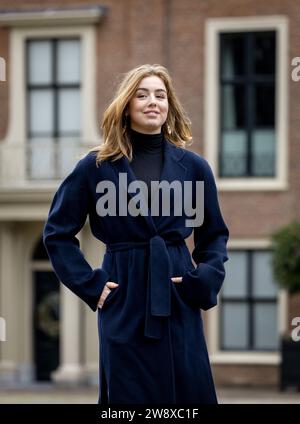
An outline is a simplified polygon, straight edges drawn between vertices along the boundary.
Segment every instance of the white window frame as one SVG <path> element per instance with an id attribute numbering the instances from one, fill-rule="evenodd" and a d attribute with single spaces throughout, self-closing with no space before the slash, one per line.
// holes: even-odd
<path id="1" fill-rule="evenodd" d="M 257 364 L 278 365 L 280 362 L 280 352 L 276 351 L 272 352 L 268 351 L 264 352 L 265 351 L 221 351 L 219 344 L 220 326 L 219 322 L 220 316 L 220 309 L 218 306 L 207 311 L 207 322 L 208 336 L 207 340 L 210 357 L 211 362 L 215 364 Z M 266 239 L 259 239 L 255 240 L 251 239 L 239 240 L 231 239 L 228 244 L 228 249 L 241 250 L 263 250 L 270 249 L 271 245 L 271 241 Z M 278 292 L 278 326 L 279 334 L 282 335 L 286 332 L 288 311 L 288 295 L 285 290 L 279 289 Z"/>
<path id="2" fill-rule="evenodd" d="M 249 190 L 288 190 L 288 83 L 289 79 L 288 38 L 288 19 L 283 16 L 257 16 L 253 17 L 223 18 L 209 19 L 206 22 L 205 35 L 205 69 L 204 92 L 205 111 L 204 122 L 204 153 L 214 172 L 218 189 L 222 191 Z M 220 127 L 219 98 L 219 33 L 224 32 L 236 32 L 257 31 L 272 30 L 276 31 L 276 77 L 275 86 L 276 90 L 275 111 L 276 155 L 275 177 L 269 178 L 254 177 L 248 178 L 243 177 L 239 178 L 220 177 L 218 170 L 218 139 Z"/>
<path id="3" fill-rule="evenodd" d="M 2 141 L 2 147 L 7 146 L 11 146 L 11 153 L 18 152 L 20 148 L 24 148 L 27 140 L 26 127 L 26 83 L 25 78 L 26 74 L 25 70 L 26 62 L 26 39 L 38 39 L 56 37 L 61 38 L 68 37 L 79 38 L 81 42 L 81 109 L 86 112 L 81 114 L 82 118 L 81 145 L 85 146 L 82 151 L 86 153 L 91 146 L 102 144 L 102 138 L 96 123 L 96 109 L 97 105 L 96 98 L 96 29 L 94 25 L 80 25 L 60 27 L 48 26 L 43 27 L 30 28 L 16 27 L 11 28 L 10 37 L 10 66 L 9 79 L 10 83 L 9 88 L 9 114 L 8 129 L 6 137 Z M 14 174 L 17 179 L 26 182 L 25 162 L 22 156 L 17 161 L 18 155 L 17 154 L 13 156 L 16 164 Z M 58 181 L 52 180 L 42 186 L 56 186 Z"/>

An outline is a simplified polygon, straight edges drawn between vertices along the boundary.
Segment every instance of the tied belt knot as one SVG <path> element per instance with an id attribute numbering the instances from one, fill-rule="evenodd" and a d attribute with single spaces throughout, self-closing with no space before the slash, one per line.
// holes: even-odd
<path id="1" fill-rule="evenodd" d="M 167 245 L 185 244 L 184 239 L 180 238 L 174 239 L 164 239 L 163 236 L 156 235 L 146 241 L 112 243 L 106 245 L 106 249 L 111 252 L 149 247 L 149 261 L 147 286 L 146 307 L 144 333 L 145 337 L 158 339 L 162 338 L 163 332 L 163 323 L 162 318 L 171 316 L 171 266 L 169 254 L 167 249 Z"/>

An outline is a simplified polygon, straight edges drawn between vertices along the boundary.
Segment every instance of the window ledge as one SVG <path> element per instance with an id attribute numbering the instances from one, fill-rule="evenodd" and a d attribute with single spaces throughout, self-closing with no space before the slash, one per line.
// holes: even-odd
<path id="1" fill-rule="evenodd" d="M 224 178 L 220 179 L 216 178 L 216 182 L 218 190 L 223 191 L 263 191 L 267 190 L 270 191 L 287 191 L 289 188 L 288 183 L 284 181 L 273 179 L 251 178 L 251 180 L 245 178 L 241 178 L 233 180 L 233 179 Z"/>
<path id="2" fill-rule="evenodd" d="M 0 26 L 42 26 L 46 25 L 87 24 L 97 23 L 106 13 L 106 8 L 102 6 L 95 6 L 91 7 L 65 8 L 54 8 L 34 9 L 18 10 L 0 9 Z"/>
<path id="3" fill-rule="evenodd" d="M 223 353 L 225 352 L 221 352 L 214 354 L 210 355 L 210 362 L 213 364 L 229 364 L 233 365 L 238 364 L 238 365 L 247 364 L 276 365 L 280 364 L 280 353 L 276 352 L 266 352 L 268 353 L 260 352 L 230 352 Z"/>

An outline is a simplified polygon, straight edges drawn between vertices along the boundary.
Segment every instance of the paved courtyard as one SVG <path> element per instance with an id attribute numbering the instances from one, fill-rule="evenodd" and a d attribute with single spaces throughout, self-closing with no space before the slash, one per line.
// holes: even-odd
<path id="1" fill-rule="evenodd" d="M 36 404 L 40 403 L 49 404 L 96 404 L 98 399 L 98 391 L 96 387 L 66 388 L 59 388 L 48 385 L 39 385 L 29 388 L 0 388 L 0 404 Z M 300 404 L 300 393 L 292 390 L 281 392 L 276 390 L 272 390 L 236 388 L 221 388 L 217 390 L 219 403 L 224 404 L 289 404 Z"/>

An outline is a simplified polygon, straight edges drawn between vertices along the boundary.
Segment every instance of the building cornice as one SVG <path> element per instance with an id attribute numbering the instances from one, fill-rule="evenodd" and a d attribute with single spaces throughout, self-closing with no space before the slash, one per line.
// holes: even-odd
<path id="1" fill-rule="evenodd" d="M 98 23 L 106 14 L 107 7 L 101 6 L 89 6 L 91 7 L 61 8 L 26 9 L 0 9 L 0 26 L 29 26 L 62 25 L 70 25 L 91 24 Z"/>

